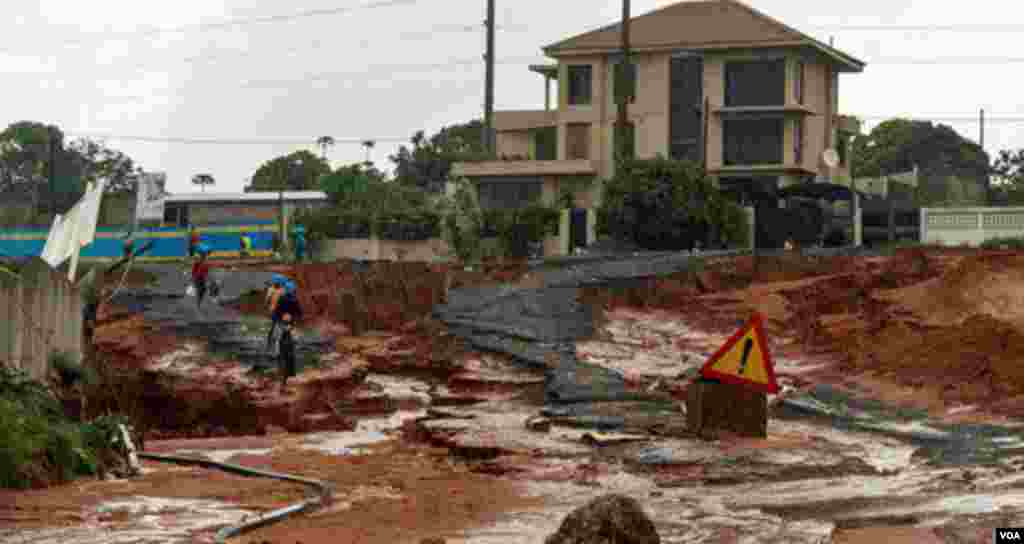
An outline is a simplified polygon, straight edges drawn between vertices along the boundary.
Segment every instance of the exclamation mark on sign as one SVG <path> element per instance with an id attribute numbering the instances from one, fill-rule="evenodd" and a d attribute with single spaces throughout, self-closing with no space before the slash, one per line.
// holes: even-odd
<path id="1" fill-rule="evenodd" d="M 740 365 L 738 371 L 740 375 L 744 374 L 750 353 L 752 349 L 753 344 L 752 339 L 748 338 L 744 341 L 744 346 Z"/>

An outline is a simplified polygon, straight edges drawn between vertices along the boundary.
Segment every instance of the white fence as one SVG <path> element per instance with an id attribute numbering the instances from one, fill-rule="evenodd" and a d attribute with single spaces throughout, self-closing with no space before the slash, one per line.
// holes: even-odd
<path id="1" fill-rule="evenodd" d="M 1024 207 L 966 207 L 962 208 L 921 208 L 921 242 L 925 244 L 934 244 L 950 246 L 968 245 L 976 247 L 986 241 L 995 238 L 1024 236 Z"/>

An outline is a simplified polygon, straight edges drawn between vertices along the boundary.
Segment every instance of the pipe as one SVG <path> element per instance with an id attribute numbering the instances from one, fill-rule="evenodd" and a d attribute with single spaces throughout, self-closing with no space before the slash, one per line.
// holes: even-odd
<path id="1" fill-rule="evenodd" d="M 260 477 L 301 484 L 315 489 L 317 493 L 316 497 L 264 514 L 251 521 L 247 521 L 222 529 L 215 534 L 216 544 L 223 544 L 229 539 L 267 525 L 281 521 L 296 514 L 312 511 L 328 504 L 333 496 L 333 487 L 329 484 L 321 481 L 285 474 L 248 468 L 243 466 L 194 458 L 144 453 L 137 453 L 140 459 L 219 470 L 247 477 Z"/>

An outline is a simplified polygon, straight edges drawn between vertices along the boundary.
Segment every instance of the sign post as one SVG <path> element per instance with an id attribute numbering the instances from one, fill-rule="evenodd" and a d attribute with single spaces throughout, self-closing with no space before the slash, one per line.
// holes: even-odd
<path id="1" fill-rule="evenodd" d="M 727 430 L 743 436 L 750 436 L 763 438 L 767 436 L 767 395 L 778 393 L 779 389 L 763 329 L 763 317 L 755 313 L 751 320 L 726 341 L 720 349 L 708 359 L 701 371 L 701 377 L 688 387 L 687 422 L 690 430 L 702 435 L 715 430 Z"/>

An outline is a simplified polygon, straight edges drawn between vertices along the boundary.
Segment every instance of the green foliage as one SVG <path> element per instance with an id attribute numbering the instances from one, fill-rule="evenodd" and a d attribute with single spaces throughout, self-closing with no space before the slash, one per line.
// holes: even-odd
<path id="1" fill-rule="evenodd" d="M 330 207 L 300 212 L 295 218 L 295 222 L 304 225 L 310 240 L 366 238 L 373 236 L 390 240 L 423 240 L 438 236 L 441 217 L 432 207 L 427 195 L 418 189 L 387 181 L 381 175 L 363 170 L 358 167 L 344 167 L 338 171 L 346 170 L 335 179 L 347 176 L 360 176 L 360 189 L 355 191 L 347 181 L 331 194 L 332 202 Z"/>
<path id="2" fill-rule="evenodd" d="M 290 191 L 319 190 L 321 177 L 331 174 L 330 166 L 325 160 L 306 150 L 302 150 L 275 158 L 261 165 L 252 176 L 251 185 L 245 189 L 249 192 L 286 190 Z"/>
<path id="3" fill-rule="evenodd" d="M 67 387 L 82 383 L 86 384 L 95 383 L 97 377 L 95 371 L 91 368 L 87 366 L 83 366 L 75 355 L 71 353 L 58 351 L 51 354 L 49 362 L 50 367 L 59 377 L 63 386 Z"/>
<path id="4" fill-rule="evenodd" d="M 414 134 L 410 141 L 412 147 L 400 146 L 398 152 L 388 158 L 395 164 L 395 179 L 399 184 L 414 187 L 433 193 L 441 192 L 450 176 L 452 163 L 475 160 L 494 156 L 487 152 L 482 139 L 482 121 L 474 120 L 467 123 L 448 126 L 441 129 L 438 133 L 426 138 L 423 130 Z"/>
<path id="5" fill-rule="evenodd" d="M 337 203 L 344 199 L 352 198 L 356 193 L 362 193 L 370 190 L 370 184 L 386 182 L 385 175 L 370 164 L 358 163 L 347 166 L 339 167 L 336 171 L 320 178 L 319 184 L 320 190 L 324 191 L 333 202 Z"/>
<path id="6" fill-rule="evenodd" d="M 1019 236 L 1017 237 L 998 237 L 989 239 L 983 242 L 980 246 L 984 249 L 993 249 L 997 250 L 1001 249 L 1014 250 L 1019 250 L 1024 249 L 1024 237 Z"/>
<path id="7" fill-rule="evenodd" d="M 597 232 L 634 243 L 642 247 L 654 250 L 689 249 L 695 241 L 707 244 L 723 242 L 738 246 L 748 243 L 748 219 L 742 208 L 723 197 L 698 164 L 687 161 L 674 161 L 660 157 L 649 160 L 624 160 L 615 178 L 605 184 L 604 201 L 597 214 Z"/>
<path id="8" fill-rule="evenodd" d="M 949 126 L 940 124 L 936 125 L 929 121 L 915 121 L 904 119 L 890 119 L 876 126 L 868 134 L 855 137 L 852 144 L 851 167 L 854 178 L 873 177 L 910 171 L 917 166 L 925 179 L 917 190 L 921 201 L 926 204 L 947 200 L 949 189 L 947 185 L 952 176 L 966 183 L 984 184 L 991 171 L 989 156 L 978 144 L 963 137 Z"/>
<path id="9" fill-rule="evenodd" d="M 465 263 L 477 262 L 481 257 L 483 249 L 481 237 L 484 223 L 484 216 L 478 201 L 476 190 L 471 181 L 465 178 L 459 178 L 451 181 L 455 186 L 455 191 L 452 197 L 446 196 L 440 199 L 438 206 L 444 223 L 443 236 L 454 256 Z"/>
<path id="10" fill-rule="evenodd" d="M 1013 150 L 1004 150 L 1000 151 L 993 167 L 993 172 L 997 179 L 993 184 L 993 197 L 1001 203 L 1016 206 L 1024 205 L 1024 149 Z"/>
<path id="11" fill-rule="evenodd" d="M 536 204 L 518 209 L 488 211 L 486 223 L 492 227 L 498 239 L 502 255 L 512 257 L 521 257 L 528 256 L 531 245 L 541 241 L 548 236 L 554 235 L 558 233 L 560 214 L 557 208 Z"/>
<path id="12" fill-rule="evenodd" d="M 78 476 L 96 474 L 99 467 L 98 456 L 110 449 L 119 430 L 116 425 L 129 422 L 123 417 L 110 416 L 82 424 L 74 423 L 65 417 L 58 402 L 42 384 L 30 379 L 23 371 L 0 364 L 0 487 L 13 488 L 24 488 L 41 481 L 68 481 Z"/>

